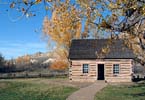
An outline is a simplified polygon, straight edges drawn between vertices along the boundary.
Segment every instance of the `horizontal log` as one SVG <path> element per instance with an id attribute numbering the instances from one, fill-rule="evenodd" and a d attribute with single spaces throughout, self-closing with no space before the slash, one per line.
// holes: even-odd
<path id="1" fill-rule="evenodd" d="M 109 72 L 111 71 L 112 73 L 113 69 L 107 69 L 104 71 Z"/>
<path id="2" fill-rule="evenodd" d="M 82 72 L 82 69 L 73 69 L 70 71 L 74 72 L 77 71 Z"/>
<path id="3" fill-rule="evenodd" d="M 94 64 L 89 64 L 90 66 L 95 67 L 97 66 L 96 63 Z"/>
<path id="4" fill-rule="evenodd" d="M 105 64 L 105 66 L 113 66 L 113 64 Z"/>
<path id="5" fill-rule="evenodd" d="M 132 77 L 127 76 L 129 77 L 105 77 L 105 79 L 112 79 L 113 80 L 114 79 L 118 80 L 122 79 L 120 80 L 130 79 Z"/>
<path id="6" fill-rule="evenodd" d="M 81 70 L 83 69 L 79 67 L 77 68 L 71 68 L 71 70 Z"/>
<path id="7" fill-rule="evenodd" d="M 90 76 L 86 77 L 75 76 L 71 76 L 72 79 L 95 79 L 97 77 L 88 77 Z"/>
<path id="8" fill-rule="evenodd" d="M 130 69 L 120 69 L 120 72 L 130 72 L 132 70 Z"/>
<path id="9" fill-rule="evenodd" d="M 113 72 L 109 71 L 107 72 L 104 73 L 106 74 L 113 74 Z"/>

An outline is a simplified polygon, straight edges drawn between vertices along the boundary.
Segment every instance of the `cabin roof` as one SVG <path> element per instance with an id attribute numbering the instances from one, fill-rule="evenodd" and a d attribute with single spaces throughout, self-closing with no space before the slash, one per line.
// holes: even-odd
<path id="1" fill-rule="evenodd" d="M 76 40 L 72 40 L 72 42 L 69 53 L 69 58 L 72 59 L 95 59 L 99 58 L 104 59 L 128 59 L 133 58 L 136 56 L 132 53 L 134 52 L 128 48 L 124 43 L 123 40 L 117 39 L 118 40 L 102 39 L 74 39 Z M 104 53 L 103 54 L 102 49 L 105 48 L 108 47 L 109 52 L 108 53 Z"/>

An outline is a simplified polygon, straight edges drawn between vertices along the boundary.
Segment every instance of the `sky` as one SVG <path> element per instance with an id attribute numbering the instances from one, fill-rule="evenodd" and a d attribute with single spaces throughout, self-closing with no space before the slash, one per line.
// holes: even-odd
<path id="1" fill-rule="evenodd" d="M 46 12 L 44 8 L 44 5 L 40 3 L 39 6 L 37 5 L 34 6 L 30 9 L 36 11 L 36 16 L 34 17 L 26 18 L 26 16 L 22 17 L 23 18 L 17 19 L 20 15 L 16 9 L 10 9 L 10 4 L 5 4 L 1 2 L 12 1 L 10 0 L 0 0 L 0 53 L 7 59 L 15 58 L 19 56 L 22 56 L 28 54 L 33 54 L 37 52 L 47 52 L 53 50 L 54 47 L 55 49 L 54 43 L 51 47 L 47 45 L 47 41 L 44 41 L 44 39 L 42 39 L 42 28 L 43 20 L 46 14 Z M 109 11 L 107 9 L 103 14 L 104 17 L 107 16 L 108 13 L 109 15 Z M 49 18 L 51 17 L 51 13 L 49 11 L 47 14 Z M 83 23 L 82 32 L 84 28 L 84 22 Z M 71 0 L 71 3 L 75 2 L 73 1 L 75 0 Z M 23 5 L 24 8 L 27 5 Z M 35 31 L 36 29 L 37 31 L 37 32 Z"/>
<path id="2" fill-rule="evenodd" d="M 11 20 L 17 18 L 18 13 L 17 15 L 16 11 L 10 10 L 9 11 L 9 15 L 6 10 L 7 9 L 9 8 L 9 5 L 4 4 L 0 4 L 0 52 L 5 58 L 6 59 L 17 58 L 15 57 L 21 56 L 27 54 L 33 54 L 40 51 L 41 52 L 46 52 L 50 50 L 50 49 L 47 44 L 47 42 L 42 39 L 42 34 L 41 30 L 43 22 L 43 19 L 45 15 L 44 12 L 46 11 L 43 11 L 44 9 L 37 12 L 36 17 L 34 17 L 28 18 L 24 17 L 16 21 Z M 36 33 L 35 30 L 38 30 Z M 11 18 L 12 17 L 14 18 Z"/>

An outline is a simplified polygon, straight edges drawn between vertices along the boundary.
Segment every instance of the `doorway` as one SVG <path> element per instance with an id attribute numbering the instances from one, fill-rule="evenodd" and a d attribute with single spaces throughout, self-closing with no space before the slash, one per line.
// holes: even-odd
<path id="1" fill-rule="evenodd" d="M 104 80 L 104 64 L 98 64 L 98 80 Z"/>

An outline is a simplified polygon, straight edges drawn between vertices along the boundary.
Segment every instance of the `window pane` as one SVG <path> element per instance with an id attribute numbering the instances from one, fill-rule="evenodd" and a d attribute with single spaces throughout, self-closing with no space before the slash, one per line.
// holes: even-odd
<path id="1" fill-rule="evenodd" d="M 119 64 L 114 64 L 113 67 L 113 74 L 119 74 Z"/>
<path id="2" fill-rule="evenodd" d="M 83 73 L 88 73 L 88 66 L 90 65 L 86 64 L 83 64 Z"/>

